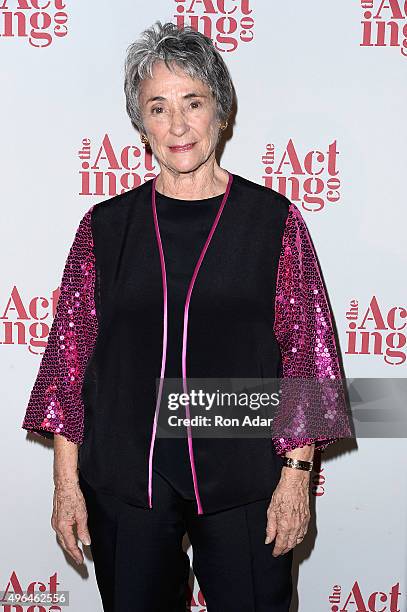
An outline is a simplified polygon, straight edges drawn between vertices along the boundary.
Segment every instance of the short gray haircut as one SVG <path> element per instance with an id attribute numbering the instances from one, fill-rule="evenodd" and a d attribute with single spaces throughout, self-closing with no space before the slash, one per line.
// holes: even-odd
<path id="1" fill-rule="evenodd" d="M 207 84 L 215 99 L 217 110 L 217 119 L 223 124 L 230 115 L 234 97 L 234 90 L 230 74 L 226 65 L 220 54 L 213 45 L 212 40 L 190 26 L 186 26 L 181 29 L 171 22 L 163 23 L 156 21 L 154 25 L 143 31 L 141 37 L 128 47 L 125 62 L 125 72 L 124 89 L 126 100 L 126 109 L 133 125 L 138 131 L 144 131 L 143 123 L 139 103 L 139 87 L 142 80 L 153 76 L 152 71 L 153 66 L 156 61 L 164 61 L 169 70 L 173 69 L 171 63 L 177 64 L 190 78 L 198 79 Z"/>

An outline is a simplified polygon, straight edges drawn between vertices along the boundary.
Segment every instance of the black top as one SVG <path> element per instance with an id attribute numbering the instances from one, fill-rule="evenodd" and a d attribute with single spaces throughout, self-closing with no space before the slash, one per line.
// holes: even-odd
<path id="1" fill-rule="evenodd" d="M 184 309 L 188 288 L 194 269 L 220 206 L 224 194 L 200 200 L 186 200 L 169 197 L 156 192 L 157 213 L 166 266 L 167 288 L 167 352 L 164 378 L 180 378 L 179 391 L 182 392 L 182 338 Z M 157 437 L 155 441 L 153 460 L 153 469 L 166 479 L 184 498 L 194 500 L 195 496 L 186 433 L 184 438 Z M 171 392 L 176 389 L 171 385 Z M 185 417 L 181 412 L 178 416 Z"/>

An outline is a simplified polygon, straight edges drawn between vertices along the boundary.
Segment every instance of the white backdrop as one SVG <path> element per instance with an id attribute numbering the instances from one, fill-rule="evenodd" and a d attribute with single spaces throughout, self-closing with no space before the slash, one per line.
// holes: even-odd
<path id="1" fill-rule="evenodd" d="M 20 427 L 52 319 L 51 294 L 58 288 L 67 254 L 82 215 L 92 205 L 159 172 L 156 162 L 145 157 L 143 147 L 124 110 L 123 65 L 126 47 L 156 20 L 175 21 L 179 17 L 213 38 L 228 64 L 238 95 L 238 110 L 220 161 L 221 167 L 284 192 L 301 209 L 317 248 L 338 330 L 347 377 L 406 377 L 405 233 L 407 217 L 405 207 L 406 130 L 407 3 L 397 0 L 363 2 L 218 0 L 94 1 L 0 0 L 1 226 L 0 356 L 2 365 L 1 403 L 3 430 L 1 449 L 2 476 L 0 590 L 26 588 L 34 581 L 46 583 L 55 573 L 61 590 L 70 591 L 71 612 L 102 610 L 90 554 L 80 569 L 65 556 L 50 525 L 52 502 L 52 446 L 33 440 Z M 324 454 L 320 473 L 313 473 L 312 519 L 306 539 L 295 549 L 294 576 L 295 591 L 292 612 L 394 612 L 406 610 L 406 447 L 404 439 L 359 439 L 356 443 L 336 445 Z M 191 611 L 205 611 L 204 598 L 195 579 Z M 130 146 L 130 163 L 136 170 L 125 169 L 120 153 Z M 298 181 L 298 194 L 291 190 L 291 180 Z M 396 307 L 396 323 L 387 315 Z M 354 333 L 355 347 L 351 346 L 349 330 Z M 115 184 L 109 191 L 108 173 Z M 352 306 L 353 318 L 346 317 Z"/>

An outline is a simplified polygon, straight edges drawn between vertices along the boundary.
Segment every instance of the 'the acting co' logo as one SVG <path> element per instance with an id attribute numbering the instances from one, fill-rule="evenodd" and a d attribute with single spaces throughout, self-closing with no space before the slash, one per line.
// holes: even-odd
<path id="1" fill-rule="evenodd" d="M 364 592 L 359 582 L 356 579 L 350 591 L 342 592 L 346 590 L 339 585 L 334 585 L 332 589 L 332 593 L 329 597 L 330 608 L 331 612 L 400 612 L 399 601 L 400 593 L 400 583 L 398 582 L 385 591 Z M 341 603 L 345 597 L 345 601 Z"/>
<path id="2" fill-rule="evenodd" d="M 407 58 L 407 1 L 399 0 L 381 0 L 379 6 L 375 0 L 361 0 L 360 5 L 363 11 L 362 30 L 362 41 L 359 46 L 366 47 L 387 47 L 387 46 L 399 48 L 402 55 Z"/>
<path id="3" fill-rule="evenodd" d="M 107 132 L 98 142 L 94 142 L 89 138 L 83 138 L 78 152 L 78 156 L 81 163 L 80 176 L 80 188 L 79 195 L 105 197 L 111 197 L 140 186 L 144 182 L 153 178 L 159 173 L 159 168 L 155 165 L 151 150 L 135 144 L 131 144 L 120 147 L 115 147 Z"/>
<path id="4" fill-rule="evenodd" d="M 251 0 L 175 0 L 176 12 L 174 16 L 175 23 L 179 29 L 187 25 L 200 32 L 211 39 L 219 52 L 232 52 L 236 50 L 240 42 L 244 43 L 251 42 L 254 37 L 254 25 L 253 10 L 250 6 Z"/>
<path id="5" fill-rule="evenodd" d="M 51 45 L 55 38 L 61 38 L 66 36 L 68 32 L 67 21 L 68 23 L 68 15 L 66 11 L 66 3 L 62 0 L 0 0 L 0 38 L 18 38 L 27 40 L 30 45 L 37 48 L 44 48 Z"/>
<path id="6" fill-rule="evenodd" d="M 263 174 L 262 178 L 265 186 L 271 188 L 287 197 L 293 202 L 298 203 L 305 211 L 316 212 L 321 211 L 327 203 L 337 203 L 340 199 L 340 191 L 341 183 L 337 166 L 338 149 L 336 139 L 321 150 L 313 148 L 301 156 L 291 138 L 285 148 L 279 152 L 274 144 L 267 144 L 266 150 L 261 159 L 263 166 Z"/>
<path id="7" fill-rule="evenodd" d="M 395 366 L 404 364 L 406 360 L 406 342 L 407 308 L 400 306 L 394 306 L 386 310 L 381 307 L 376 296 L 373 296 L 368 305 L 362 307 L 356 299 L 351 300 L 346 316 L 348 322 L 346 354 L 351 355 L 362 355 L 381 356 L 386 364 Z"/>

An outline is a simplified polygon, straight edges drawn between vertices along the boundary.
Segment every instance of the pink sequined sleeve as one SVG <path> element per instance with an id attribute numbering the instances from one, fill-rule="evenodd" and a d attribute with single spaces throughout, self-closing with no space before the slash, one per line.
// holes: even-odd
<path id="1" fill-rule="evenodd" d="M 97 334 L 97 320 L 94 301 L 95 271 L 91 222 L 92 206 L 81 220 L 67 258 L 62 277 L 61 286 L 54 319 L 49 333 L 48 340 L 31 394 L 22 425 L 23 429 L 29 430 L 38 435 L 49 438 L 59 433 L 78 445 L 83 439 L 84 409 L 81 393 L 85 369 L 94 347 Z"/>
<path id="2" fill-rule="evenodd" d="M 322 450 L 340 438 L 351 436 L 349 413 L 347 408 L 329 305 L 315 251 L 306 225 L 298 208 L 291 202 L 285 227 L 279 263 L 275 305 L 275 318 L 274 331 L 280 346 L 282 361 L 281 391 L 280 405 L 274 419 L 273 440 L 278 455 L 294 448 L 314 443 L 317 448 Z"/>

